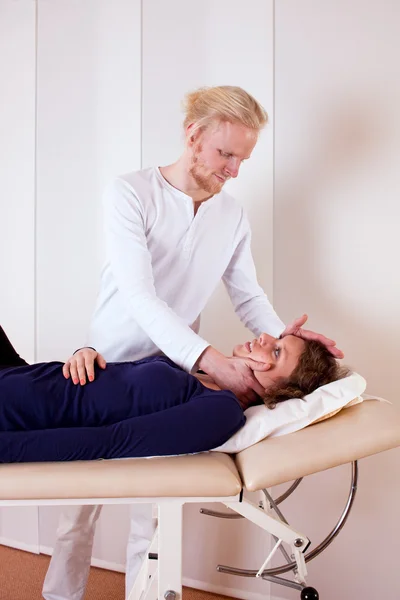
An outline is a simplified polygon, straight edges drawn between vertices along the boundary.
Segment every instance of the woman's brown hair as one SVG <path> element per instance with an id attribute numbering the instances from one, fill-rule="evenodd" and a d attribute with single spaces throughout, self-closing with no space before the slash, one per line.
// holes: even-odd
<path id="1" fill-rule="evenodd" d="M 346 367 L 342 367 L 323 344 L 317 341 L 311 341 L 305 340 L 305 348 L 300 356 L 298 364 L 290 376 L 277 382 L 273 387 L 266 390 L 266 394 L 263 400 L 268 408 L 275 408 L 276 404 L 292 398 L 302 398 L 324 385 L 347 376 L 350 372 Z"/>

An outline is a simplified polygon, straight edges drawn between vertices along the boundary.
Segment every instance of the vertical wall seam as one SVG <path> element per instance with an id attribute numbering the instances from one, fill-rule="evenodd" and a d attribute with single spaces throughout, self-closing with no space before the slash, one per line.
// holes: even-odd
<path id="1" fill-rule="evenodd" d="M 35 0 L 35 54 L 34 59 L 35 63 L 34 80 L 34 145 L 33 176 L 34 180 L 33 201 L 33 293 L 34 343 L 34 361 L 38 361 L 38 304 L 37 281 L 37 193 L 37 163 L 38 141 L 38 16 L 39 12 L 38 7 L 38 0 Z"/>
<path id="2" fill-rule="evenodd" d="M 143 169 L 143 131 L 144 127 L 143 120 L 143 102 L 144 98 L 143 85 L 143 70 L 144 54 L 143 50 L 144 42 L 143 44 L 144 34 L 144 4 L 143 0 L 140 0 L 140 168 Z"/>
<path id="3" fill-rule="evenodd" d="M 276 65 L 275 61 L 276 47 L 276 11 L 275 0 L 272 0 L 272 87 L 273 85 L 272 96 L 273 123 L 272 132 L 272 300 L 275 304 L 275 287 L 276 283 L 275 272 L 275 241 L 276 221 L 275 217 L 276 193 L 276 170 L 275 153 L 276 131 L 276 76 L 275 71 Z"/>
<path id="4" fill-rule="evenodd" d="M 33 227 L 33 293 L 34 315 L 34 362 L 38 362 L 38 297 L 37 274 L 38 270 L 37 265 L 37 174 L 38 131 L 38 30 L 39 0 L 35 0 L 35 54 L 34 59 L 35 63 L 34 80 L 34 158 L 33 162 L 34 176 L 34 185 L 33 200 L 34 204 Z M 40 507 L 36 506 L 36 520 L 37 552 L 39 552 L 40 540 Z"/>

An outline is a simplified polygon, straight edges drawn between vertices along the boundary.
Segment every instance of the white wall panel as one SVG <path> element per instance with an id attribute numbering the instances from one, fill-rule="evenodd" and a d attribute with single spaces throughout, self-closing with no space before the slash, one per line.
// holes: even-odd
<path id="1" fill-rule="evenodd" d="M 34 164 L 35 132 L 35 4 L 31 2 L 17 3 L 10 0 L 1 0 L 0 5 L 0 217 L 0 321 L 18 352 L 29 361 L 34 360 L 34 257 L 35 171 Z M 37 508 L 33 507 L 0 508 L 0 542 L 33 550 L 38 550 Z"/>
<path id="2" fill-rule="evenodd" d="M 178 158 L 183 149 L 183 115 L 181 103 L 185 93 L 201 86 L 224 85 L 239 85 L 254 95 L 265 107 L 272 118 L 273 104 L 273 20 L 272 1 L 252 0 L 248 2 L 223 0 L 198 2 L 183 0 L 171 0 L 164 2 L 145 0 L 143 17 L 143 166 L 170 164 Z M 194 585 L 204 586 L 204 581 L 211 588 L 244 597 L 251 592 L 268 596 L 269 583 L 229 576 L 216 572 L 215 567 L 218 561 L 239 566 L 260 566 L 268 551 L 269 540 L 249 524 L 217 520 L 200 515 L 197 506 L 187 505 L 185 511 L 184 556 L 184 576 Z M 272 290 L 272 152 L 273 134 L 271 123 L 263 133 L 250 161 L 243 166 L 237 180 L 229 183 L 229 191 L 242 202 L 249 214 L 253 232 L 253 250 L 260 282 L 271 296 Z M 247 339 L 248 334 L 234 314 L 228 297 L 221 284 L 202 316 L 201 334 L 221 351 L 230 352 L 234 344 Z"/>
<path id="3" fill-rule="evenodd" d="M 106 0 L 39 0 L 38 27 L 38 121 L 37 183 L 38 207 L 37 229 L 38 351 L 40 360 L 65 359 L 78 345 L 83 344 L 99 283 L 99 273 L 102 263 L 101 199 L 105 184 L 115 175 L 140 167 L 140 22 L 139 1 L 120 0 L 111 3 Z"/>
<path id="4" fill-rule="evenodd" d="M 400 244 L 398 232 L 400 183 L 398 164 L 400 153 L 400 83 L 398 66 L 400 23 L 400 6 L 398 2 L 327 0 L 281 0 L 276 3 L 275 124 L 276 154 L 276 182 L 274 244 L 274 291 L 276 306 L 286 321 L 308 311 L 310 328 L 331 335 L 345 351 L 345 362 L 367 378 L 369 392 L 398 402 L 397 370 L 400 351 L 400 283 L 398 263 Z M 352 514 L 343 532 L 326 553 L 310 564 L 310 579 L 325 600 L 385 597 L 394 599 L 400 596 L 396 555 L 400 490 L 398 474 L 400 456 L 397 450 L 361 461 L 359 494 Z M 311 539 L 319 540 L 339 515 L 347 484 L 347 474 L 343 469 L 339 475 L 328 472 L 311 479 L 301 501 L 291 503 L 291 513 L 301 530 L 314 530 Z M 295 591 L 285 590 L 278 593 L 283 598 L 298 598 Z M 379 549 L 371 549 L 379 539 Z"/>
<path id="5" fill-rule="evenodd" d="M 35 168 L 34 164 L 35 148 L 35 6 L 33 2 L 17 3 L 10 0 L 3 0 L 0 5 L 0 209 L 0 321 L 18 351 L 30 361 L 34 358 L 34 242 L 35 187 Z"/>

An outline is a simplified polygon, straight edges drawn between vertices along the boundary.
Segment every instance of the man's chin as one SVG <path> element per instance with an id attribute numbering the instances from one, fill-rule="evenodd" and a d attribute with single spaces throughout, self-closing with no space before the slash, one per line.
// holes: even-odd
<path id="1" fill-rule="evenodd" d="M 226 181 L 220 179 L 213 174 L 209 176 L 202 178 L 201 182 L 201 186 L 204 191 L 213 195 L 219 193 L 222 189 Z"/>
<path id="2" fill-rule="evenodd" d="M 215 182 L 213 182 L 213 187 L 219 191 L 221 190 L 226 182 L 225 180 L 222 180 L 217 177 L 215 177 Z"/>
<path id="3" fill-rule="evenodd" d="M 224 183 L 220 182 L 216 179 L 215 182 L 204 182 L 202 188 L 203 186 L 203 190 L 210 194 L 214 195 L 218 193 L 222 190 Z"/>

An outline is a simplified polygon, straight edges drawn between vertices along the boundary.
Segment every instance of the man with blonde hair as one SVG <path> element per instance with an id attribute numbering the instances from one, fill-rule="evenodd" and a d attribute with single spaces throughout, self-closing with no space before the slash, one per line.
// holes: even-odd
<path id="1" fill-rule="evenodd" d="M 335 356 L 342 356 L 332 340 L 302 329 L 306 315 L 285 328 L 258 283 L 250 246 L 251 232 L 243 207 L 222 188 L 227 181 L 238 176 L 242 162 L 249 159 L 268 117 L 262 106 L 249 94 L 239 87 L 219 86 L 200 89 L 187 95 L 185 109 L 185 148 L 180 158 L 171 165 L 146 169 L 121 176 L 109 185 L 104 195 L 104 214 L 107 260 L 102 274 L 100 291 L 90 328 L 89 344 L 100 352 L 96 359 L 98 367 L 106 368 L 106 361 L 131 361 L 162 353 L 188 372 L 203 371 L 210 375 L 220 388 L 232 390 L 245 406 L 264 391 L 253 372 L 267 369 L 264 363 L 241 357 L 226 357 L 198 335 L 200 315 L 220 280 L 224 282 L 236 313 L 245 326 L 257 336 L 264 332 L 277 337 L 292 334 L 311 339 L 318 339 L 327 345 Z M 45 600 L 83 600 L 89 570 L 94 532 L 101 506 L 72 507 L 64 512 L 58 532 L 58 538 L 43 590 Z M 128 596 L 154 530 L 151 505 L 132 505 L 131 531 L 128 544 L 126 574 L 126 592 Z M 64 375 L 81 384 L 94 379 L 93 352 L 81 348 L 64 366 Z"/>

